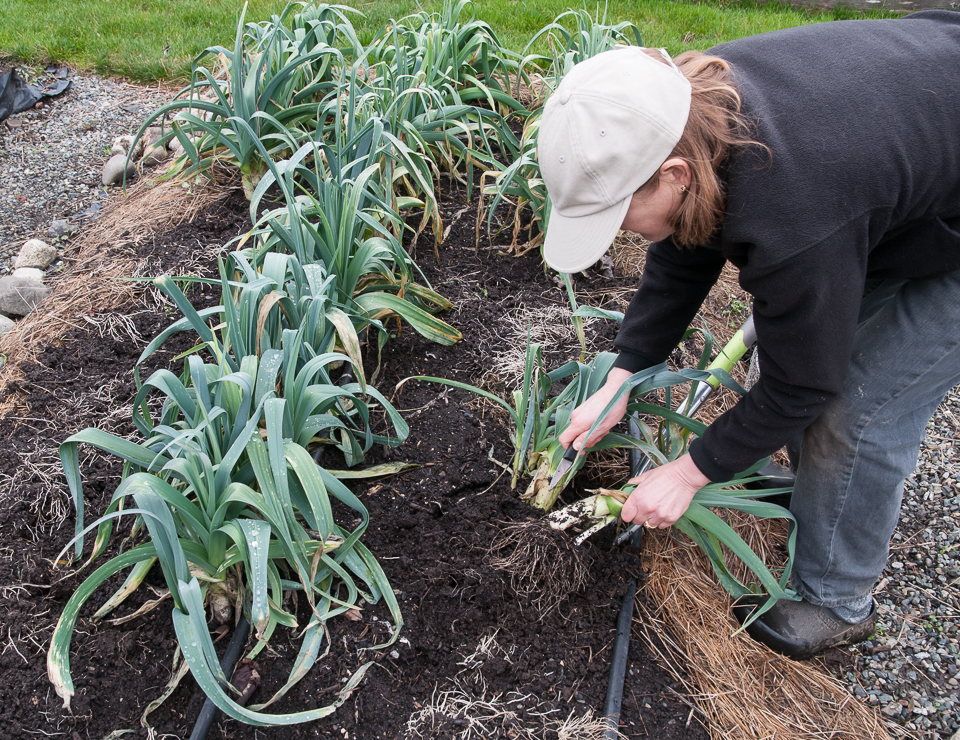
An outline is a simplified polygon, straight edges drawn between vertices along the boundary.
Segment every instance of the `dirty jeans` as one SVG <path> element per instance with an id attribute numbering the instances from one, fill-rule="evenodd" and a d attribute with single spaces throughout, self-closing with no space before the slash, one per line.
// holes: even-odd
<path id="1" fill-rule="evenodd" d="M 803 434 L 797 476 L 790 507 L 799 525 L 792 584 L 808 602 L 840 609 L 841 616 L 853 622 L 848 614 L 869 612 L 870 594 L 886 563 L 890 540 L 898 520 L 905 478 L 914 471 L 927 423 L 946 393 L 960 382 L 960 271 L 930 280 L 889 280 L 870 283 L 864 293 L 851 362 L 842 393 Z"/>

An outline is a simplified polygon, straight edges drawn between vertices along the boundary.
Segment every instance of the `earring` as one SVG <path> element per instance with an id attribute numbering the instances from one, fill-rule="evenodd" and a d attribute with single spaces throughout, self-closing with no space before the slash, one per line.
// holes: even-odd
<path id="1" fill-rule="evenodd" d="M 687 189 L 685 185 L 681 185 L 679 189 L 680 192 L 682 193 L 686 192 Z"/>

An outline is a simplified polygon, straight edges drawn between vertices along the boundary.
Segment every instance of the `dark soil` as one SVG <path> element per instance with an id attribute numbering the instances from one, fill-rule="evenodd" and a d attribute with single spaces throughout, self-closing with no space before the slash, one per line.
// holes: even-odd
<path id="1" fill-rule="evenodd" d="M 476 706 L 468 714 L 485 722 L 473 737 L 557 737 L 543 722 L 602 712 L 617 617 L 626 581 L 633 577 L 633 558 L 605 543 L 587 545 L 591 583 L 542 616 L 533 597 L 516 595 L 507 574 L 492 568 L 486 551 L 504 525 L 537 520 L 493 460 L 509 464 L 511 447 L 504 417 L 466 393 L 415 381 L 393 390 L 405 376 L 424 374 L 480 383 L 513 338 L 500 336 L 505 312 L 565 303 L 564 292 L 545 275 L 536 252 L 518 259 L 488 248 L 474 249 L 475 210 L 471 208 L 453 225 L 436 261 L 426 234 L 421 236 L 417 258 L 434 287 L 461 307 L 444 317 L 464 332 L 465 340 L 452 348 L 434 345 L 404 326 L 385 348 L 376 385 L 401 409 L 412 430 L 402 449 L 374 448 L 366 462 L 405 460 L 420 465 L 399 475 L 352 485 L 370 511 L 371 524 L 363 540 L 379 559 L 399 597 L 405 623 L 398 642 L 386 651 L 362 650 L 385 640 L 389 615 L 382 604 L 364 609 L 361 621 L 331 620 L 329 654 L 271 711 L 292 712 L 329 703 L 344 680 L 365 662 L 374 661 L 359 689 L 332 717 L 307 725 L 258 729 L 220 718 L 209 738 L 457 738 L 469 725 L 465 716 L 430 711 L 444 692 L 455 690 L 510 710 L 495 719 Z M 132 368 L 142 348 L 127 337 L 76 329 L 58 346 L 45 346 L 13 391 L 22 399 L 0 427 L 0 471 L 6 484 L 0 498 L 0 738 L 43 736 L 98 739 L 126 728 L 146 738 L 139 717 L 168 681 L 176 643 L 167 601 L 148 614 L 118 626 L 88 618 L 120 582 L 120 575 L 101 589 L 81 615 L 70 656 L 76 693 L 68 714 L 45 676 L 45 651 L 64 604 L 83 577 L 51 564 L 73 533 L 73 513 L 56 453 L 57 445 L 70 434 L 93 424 L 119 435 L 131 433 L 129 406 L 135 393 Z M 678 688 L 634 639 L 630 652 L 621 730 L 630 738 L 704 738 L 706 734 L 671 690 Z M 204 252 L 207 276 L 216 274 L 215 252 L 231 237 L 250 227 L 243 201 L 232 196 L 195 223 L 141 240 L 137 250 L 167 271 Z M 188 676 L 165 704 L 149 717 L 159 736 L 188 737 L 204 697 Z M 257 661 L 263 681 L 251 702 L 264 701 L 285 682 L 299 646 L 298 636 L 281 628 Z M 85 449 L 81 455 L 88 523 L 103 510 L 119 480 L 121 464 Z M 170 323 L 170 318 L 139 301 L 123 309 L 147 340 Z M 160 365 L 179 371 L 175 356 L 193 344 L 192 336 L 182 334 L 151 359 L 141 378 Z M 190 297 L 198 307 L 216 303 L 219 291 L 194 287 Z M 583 473 L 570 496 L 603 482 L 598 473 Z M 452 215 L 464 207 L 464 194 L 453 191 L 444 207 Z M 143 589 L 121 612 L 127 615 L 154 595 Z M 548 353 L 551 366 L 572 358 L 569 351 Z M 375 347 L 366 348 L 370 374 L 377 364 Z M 482 640 L 491 638 L 485 653 L 477 653 Z M 151 574 L 150 584 L 162 585 L 160 574 Z"/>

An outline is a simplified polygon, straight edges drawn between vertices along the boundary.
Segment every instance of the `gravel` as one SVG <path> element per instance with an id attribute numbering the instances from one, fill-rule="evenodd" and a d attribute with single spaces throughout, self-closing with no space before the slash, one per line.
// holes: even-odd
<path id="1" fill-rule="evenodd" d="M 114 138 L 122 134 L 133 134 L 153 111 L 173 97 L 172 89 L 159 86 L 144 87 L 102 77 L 71 74 L 72 86 L 59 97 L 45 100 L 32 109 L 11 117 L 0 125 L 0 275 L 11 273 L 13 259 L 26 240 L 36 237 L 53 244 L 53 239 L 45 234 L 55 219 L 67 219 L 72 226 L 82 226 L 118 188 L 101 186 L 101 172 Z M 42 87 L 45 76 L 31 80 Z"/>
<path id="2" fill-rule="evenodd" d="M 960 524 L 960 395 L 955 388 L 932 419 L 915 474 L 907 481 L 900 523 L 893 538 L 890 559 L 875 593 L 880 607 L 877 636 L 852 650 L 853 662 L 834 669 L 855 696 L 879 708 L 887 719 L 921 738 L 951 737 L 960 727 Z M 114 137 L 135 131 L 149 113 L 172 98 L 173 90 L 137 86 L 101 77 L 72 75 L 73 85 L 65 94 L 0 126 L 0 214 L 0 275 L 12 271 L 12 260 L 26 239 L 43 235 L 55 219 L 66 219 L 80 227 L 116 189 L 100 186 L 100 175 Z"/>
<path id="3" fill-rule="evenodd" d="M 960 728 L 960 535 L 960 393 L 954 388 L 930 422 L 915 473 L 906 482 L 900 518 L 884 573 L 874 592 L 880 609 L 875 638 L 853 649 L 854 664 L 839 673 L 850 684 L 855 694 L 880 709 L 886 718 L 922 738 L 952 737 Z"/>

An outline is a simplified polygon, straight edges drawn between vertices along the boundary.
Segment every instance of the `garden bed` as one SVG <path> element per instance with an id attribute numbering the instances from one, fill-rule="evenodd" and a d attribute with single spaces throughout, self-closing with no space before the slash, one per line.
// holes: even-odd
<path id="1" fill-rule="evenodd" d="M 509 463 L 510 445 L 502 419 L 463 392 L 408 382 L 392 398 L 412 427 L 410 437 L 400 449 L 375 448 L 367 463 L 403 460 L 419 465 L 398 475 L 351 485 L 371 512 L 365 543 L 381 562 L 398 596 L 405 621 L 400 641 L 386 651 L 363 651 L 385 637 L 386 608 L 365 609 L 358 621 L 331 621 L 330 654 L 273 709 L 288 712 L 325 704 L 361 663 L 375 661 L 358 690 L 331 718 L 305 725 L 269 730 L 269 737 L 459 737 L 472 728 L 475 737 L 551 737 L 563 722 L 602 709 L 617 614 L 630 562 L 607 542 L 589 546 L 590 584 L 543 615 L 534 598 L 517 596 L 507 575 L 491 566 L 487 548 L 505 523 L 537 518 L 518 498 L 498 463 Z M 40 347 L 37 364 L 23 367 L 23 378 L 6 390 L 18 399 L 0 433 L 0 468 L 11 484 L 0 505 L 1 632 L 7 640 L 0 661 L 0 735 L 19 738 L 29 734 L 98 738 L 126 728 L 144 735 L 139 716 L 169 680 L 176 642 L 167 600 L 147 614 L 119 626 L 87 619 L 111 590 L 107 584 L 84 612 L 73 643 L 72 664 L 77 690 L 71 715 L 64 712 L 46 677 L 44 661 L 52 629 L 79 578 L 51 563 L 71 535 L 69 497 L 56 456 L 56 445 L 69 434 L 92 424 L 121 435 L 132 433 L 128 410 L 134 393 L 132 366 L 143 345 L 128 335 L 150 338 L 171 322 L 163 305 L 147 295 L 111 315 L 129 317 L 130 325 L 97 314 L 95 327 L 74 329 L 59 344 Z M 475 212 L 458 190 L 443 206 L 453 225 L 435 260 L 428 234 L 421 236 L 418 260 L 433 285 L 458 306 L 446 316 L 466 337 L 454 347 L 438 347 L 403 326 L 403 341 L 387 343 L 377 384 L 388 396 L 396 382 L 415 373 L 450 377 L 495 388 L 501 382 L 487 372 L 502 365 L 518 340 L 504 316 L 516 312 L 532 318 L 565 305 L 564 292 L 543 272 L 537 252 L 518 258 L 474 241 Z M 705 737 L 669 678 L 634 640 L 624 694 L 623 731 L 630 737 Z M 203 254 L 205 275 L 215 275 L 215 253 L 230 237 L 248 228 L 245 202 L 234 194 L 197 221 L 140 241 L 137 255 L 168 271 Z M 150 720 L 159 735 L 188 736 L 204 694 L 189 676 Z M 81 457 L 90 517 L 100 512 L 119 480 L 121 463 L 89 452 Z M 264 701 L 285 679 L 297 651 L 295 635 L 278 634 L 258 661 L 263 683 L 252 701 Z M 209 737 L 263 737 L 265 731 L 222 719 Z M 164 365 L 194 341 L 183 334 L 150 362 Z M 193 289 L 194 305 L 216 304 L 219 291 Z M 574 494 L 601 481 L 589 469 L 578 478 Z M 146 592 L 121 609 L 128 615 L 154 595 Z M 368 373 L 376 366 L 375 348 L 366 348 Z M 555 350 L 553 360 L 568 359 L 573 346 Z M 608 280 L 612 289 L 632 283 L 628 278 Z M 613 330 L 593 327 L 602 342 Z"/>

